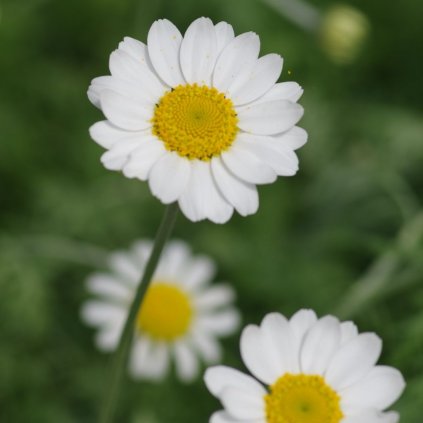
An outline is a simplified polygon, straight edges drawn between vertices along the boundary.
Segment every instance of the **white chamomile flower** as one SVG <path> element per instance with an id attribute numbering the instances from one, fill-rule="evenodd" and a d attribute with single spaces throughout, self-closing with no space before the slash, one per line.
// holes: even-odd
<path id="1" fill-rule="evenodd" d="M 245 328 L 241 337 L 241 355 L 246 366 L 255 378 L 228 367 L 220 366 L 209 368 L 204 377 L 209 391 L 222 402 L 225 409 L 214 414 L 210 419 L 211 423 L 395 423 L 400 419 L 397 413 L 384 411 L 398 399 L 404 389 L 405 383 L 400 372 L 392 367 L 376 365 L 381 352 L 382 342 L 374 333 L 360 333 L 352 322 L 341 322 L 331 315 L 318 319 L 312 310 L 300 310 L 289 320 L 277 312 L 266 315 L 260 326 L 250 325 Z"/>
<path id="2" fill-rule="evenodd" d="M 96 123 L 90 129 L 91 137 L 108 151 L 100 158 L 107 169 L 121 171 L 127 177 L 148 181 L 152 194 L 166 204 L 178 201 L 181 211 L 192 221 L 207 219 L 217 223 L 229 221 L 234 209 L 244 216 L 256 213 L 259 203 L 256 185 L 272 183 L 279 176 L 292 176 L 298 171 L 298 159 L 294 151 L 307 143 L 307 133 L 295 125 L 303 115 L 303 109 L 297 102 L 304 90 L 295 82 L 276 83 L 282 71 L 283 60 L 278 54 L 269 54 L 259 58 L 260 38 L 253 32 L 244 33 L 235 37 L 233 27 L 224 21 L 214 25 L 209 18 L 199 18 L 190 25 L 183 37 L 177 28 L 167 19 L 155 21 L 148 32 L 147 45 L 126 36 L 109 58 L 110 76 L 95 77 L 89 88 L 88 95 L 91 102 L 102 110 L 107 119 Z"/>
<path id="3" fill-rule="evenodd" d="M 129 370 L 132 377 L 154 380 L 162 379 L 168 372 L 171 360 L 174 360 L 178 377 L 184 381 L 193 380 L 199 373 L 199 358 L 209 364 L 219 362 L 221 355 L 221 348 L 216 338 L 232 334 L 239 325 L 239 313 L 232 305 L 235 295 L 233 289 L 225 284 L 208 285 L 215 272 L 213 261 L 204 256 L 192 256 L 190 250 L 186 244 L 180 241 L 171 241 L 166 246 L 136 321 L 136 328 L 129 363 Z M 85 302 L 81 310 L 81 317 L 87 324 L 99 328 L 95 340 L 97 347 L 104 351 L 113 351 L 117 345 L 136 289 L 152 248 L 152 243 L 148 241 L 137 241 L 129 252 L 112 253 L 109 261 L 110 273 L 97 273 L 90 276 L 87 281 L 87 289 L 99 298 Z"/>

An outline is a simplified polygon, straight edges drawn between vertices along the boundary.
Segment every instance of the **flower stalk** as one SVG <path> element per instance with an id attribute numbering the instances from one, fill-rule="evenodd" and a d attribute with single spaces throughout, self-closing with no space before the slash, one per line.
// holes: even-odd
<path id="1" fill-rule="evenodd" d="M 133 337 L 135 324 L 138 313 L 157 266 L 164 247 L 173 229 L 175 223 L 178 210 L 178 203 L 168 205 L 156 235 L 154 245 L 131 306 L 120 339 L 117 349 L 114 356 L 111 368 L 109 383 L 107 384 L 99 419 L 99 423 L 109 423 L 113 421 L 120 387 L 122 380 L 123 373 L 128 356 L 129 348 Z"/>

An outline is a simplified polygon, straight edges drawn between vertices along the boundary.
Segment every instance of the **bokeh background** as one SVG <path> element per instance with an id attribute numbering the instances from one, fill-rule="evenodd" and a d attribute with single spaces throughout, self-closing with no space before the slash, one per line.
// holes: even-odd
<path id="1" fill-rule="evenodd" d="M 398 2 L 351 0 L 349 4 L 365 14 L 329 31 L 332 42 L 322 44 L 321 29 L 306 30 L 276 10 L 278 0 L 154 0 L 5 0 L 0 4 L 0 230 L 0 421 L 6 423 L 95 422 L 110 358 L 96 351 L 92 341 L 94 332 L 81 323 L 78 310 L 87 295 L 83 286 L 87 274 L 103 266 L 106 252 L 126 248 L 138 237 L 153 237 L 164 207 L 150 195 L 147 185 L 105 170 L 98 160 L 103 150 L 89 139 L 88 127 L 102 116 L 85 98 L 90 79 L 107 73 L 108 55 L 126 34 L 145 41 L 149 26 L 156 18 L 169 17 L 183 32 L 191 21 L 202 15 L 232 23 L 237 33 L 252 30 L 261 36 L 262 53 L 277 52 L 285 58 L 282 80 L 297 80 L 306 90 L 301 102 L 307 110 L 301 124 L 309 131 L 309 143 L 299 152 L 302 167 L 298 175 L 260 188 L 261 207 L 256 215 L 246 218 L 236 216 L 224 226 L 203 222 L 195 225 L 180 216 L 174 236 L 191 242 L 194 252 L 211 255 L 220 267 L 216 280 L 230 281 L 236 288 L 244 323 L 257 323 L 268 311 L 277 310 L 289 315 L 302 306 L 356 320 L 362 331 L 375 331 L 385 339 L 382 362 L 400 368 L 409 384 L 397 406 L 405 423 L 421 423 L 423 388 L 423 144 L 421 54 L 423 3 L 417 0 Z M 200 379 L 192 385 L 181 385 L 172 375 L 159 385 L 128 380 L 122 394 L 116 421 L 138 423 L 204 422 L 219 405 L 208 393 Z M 241 367 L 237 335 L 225 341 L 224 363 Z M 334 0 L 309 0 L 324 18 Z M 353 39 L 366 35 L 359 53 Z"/>

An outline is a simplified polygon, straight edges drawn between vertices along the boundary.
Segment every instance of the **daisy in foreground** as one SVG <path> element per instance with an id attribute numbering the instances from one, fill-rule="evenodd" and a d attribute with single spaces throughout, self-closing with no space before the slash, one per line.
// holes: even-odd
<path id="1" fill-rule="evenodd" d="M 162 378 L 168 373 L 171 357 L 173 357 L 178 377 L 185 382 L 195 378 L 199 372 L 198 356 L 209 364 L 218 362 L 221 356 L 221 350 L 216 338 L 232 334 L 239 326 L 239 314 L 232 304 L 235 295 L 231 287 L 224 284 L 208 285 L 214 274 L 214 265 L 206 256 L 193 256 L 185 242 L 171 241 L 167 245 L 137 317 L 135 333 L 129 364 L 130 373 L 135 378 L 157 380 Z M 87 289 L 100 298 L 84 304 L 81 313 L 82 319 L 88 324 L 99 328 L 95 341 L 99 349 L 110 352 L 116 348 L 139 280 L 151 251 L 152 243 L 145 241 L 136 242 L 129 252 L 122 252 L 111 254 L 109 262 L 111 273 L 96 273 L 87 279 Z"/>
<path id="2" fill-rule="evenodd" d="M 300 310 L 289 320 L 277 312 L 266 315 L 260 326 L 250 325 L 245 328 L 241 337 L 241 353 L 244 363 L 255 378 L 228 367 L 219 366 L 208 369 L 205 375 L 205 381 L 208 388 L 223 404 L 224 410 L 216 413 L 210 418 L 211 423 L 395 423 L 400 419 L 396 412 L 383 412 L 399 398 L 405 386 L 403 378 L 399 371 L 391 367 L 375 365 L 381 353 L 382 341 L 373 333 L 358 333 L 356 326 L 351 322 L 339 322 L 333 315 L 318 319 L 312 310 Z"/>
<path id="3" fill-rule="evenodd" d="M 167 19 L 155 21 L 148 32 L 147 45 L 126 36 L 109 58 L 110 76 L 95 77 L 87 91 L 91 102 L 102 110 L 107 119 L 96 123 L 90 129 L 91 137 L 108 151 L 100 158 L 107 169 L 121 171 L 127 177 L 148 181 L 152 194 L 166 204 L 178 201 L 180 209 L 192 221 L 207 219 L 217 223 L 229 221 L 234 209 L 244 216 L 256 213 L 259 203 L 256 185 L 273 183 L 278 176 L 292 176 L 298 171 L 298 159 L 294 151 L 307 143 L 307 133 L 295 125 L 303 115 L 303 108 L 296 103 L 302 94 L 302 88 L 295 82 L 276 83 L 282 71 L 283 60 L 278 54 L 269 54 L 259 58 L 260 40 L 252 31 L 235 37 L 233 27 L 224 21 L 214 25 L 209 18 L 199 18 L 190 25 L 183 37 L 177 28 Z"/>

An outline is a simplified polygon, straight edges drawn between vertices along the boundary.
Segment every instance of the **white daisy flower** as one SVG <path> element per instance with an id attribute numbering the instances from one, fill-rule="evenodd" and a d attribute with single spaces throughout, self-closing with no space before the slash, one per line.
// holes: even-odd
<path id="1" fill-rule="evenodd" d="M 373 333 L 360 333 L 352 322 L 341 322 L 331 315 L 318 319 L 312 310 L 300 310 L 289 320 L 277 312 L 266 315 L 260 326 L 250 325 L 245 328 L 241 337 L 241 355 L 246 366 L 255 378 L 228 367 L 219 366 L 208 369 L 204 379 L 210 392 L 222 402 L 225 409 L 214 414 L 210 419 L 211 423 L 394 423 L 400 419 L 396 412 L 383 412 L 398 399 L 405 386 L 401 372 L 391 367 L 376 365 L 382 346 L 380 338 Z"/>
<path id="2" fill-rule="evenodd" d="M 154 380 L 162 379 L 169 371 L 171 358 L 174 359 L 177 375 L 183 381 L 193 380 L 199 373 L 199 358 L 209 364 L 218 362 L 221 357 L 221 348 L 216 338 L 232 334 L 238 328 L 240 317 L 238 312 L 232 305 L 235 295 L 232 288 L 225 284 L 208 285 L 215 272 L 214 262 L 204 256 L 193 256 L 185 243 L 178 241 L 171 241 L 166 246 L 137 318 L 135 334 L 129 362 L 129 371 L 133 377 Z M 113 351 L 117 346 L 136 289 L 152 248 L 152 243 L 148 241 L 137 241 L 129 252 L 120 252 L 112 254 L 109 261 L 110 273 L 97 273 L 90 276 L 87 281 L 87 289 L 99 298 L 87 301 L 81 309 L 81 317 L 87 324 L 99 328 L 95 340 L 97 347 L 104 352 Z"/>
<path id="3" fill-rule="evenodd" d="M 155 21 L 148 32 L 147 45 L 127 36 L 111 55 L 109 64 L 111 75 L 95 78 L 89 87 L 88 96 L 92 103 L 102 110 L 107 119 L 96 123 L 90 129 L 91 137 L 108 151 L 100 158 L 107 169 L 121 171 L 127 177 L 148 181 L 152 194 L 166 204 L 178 201 L 181 211 L 192 221 L 207 219 L 217 223 L 223 223 L 229 220 L 235 208 L 243 216 L 255 213 L 258 208 L 258 195 L 256 185 L 272 183 L 278 176 L 292 176 L 298 171 L 298 159 L 294 151 L 307 143 L 307 133 L 295 125 L 303 115 L 303 108 L 296 103 L 302 94 L 302 88 L 295 82 L 276 83 L 282 71 L 283 60 L 278 54 L 269 54 L 259 58 L 260 40 L 254 32 L 248 32 L 235 37 L 233 27 L 224 21 L 214 25 L 209 18 L 199 18 L 190 25 L 183 37 L 177 28 L 167 19 Z"/>

